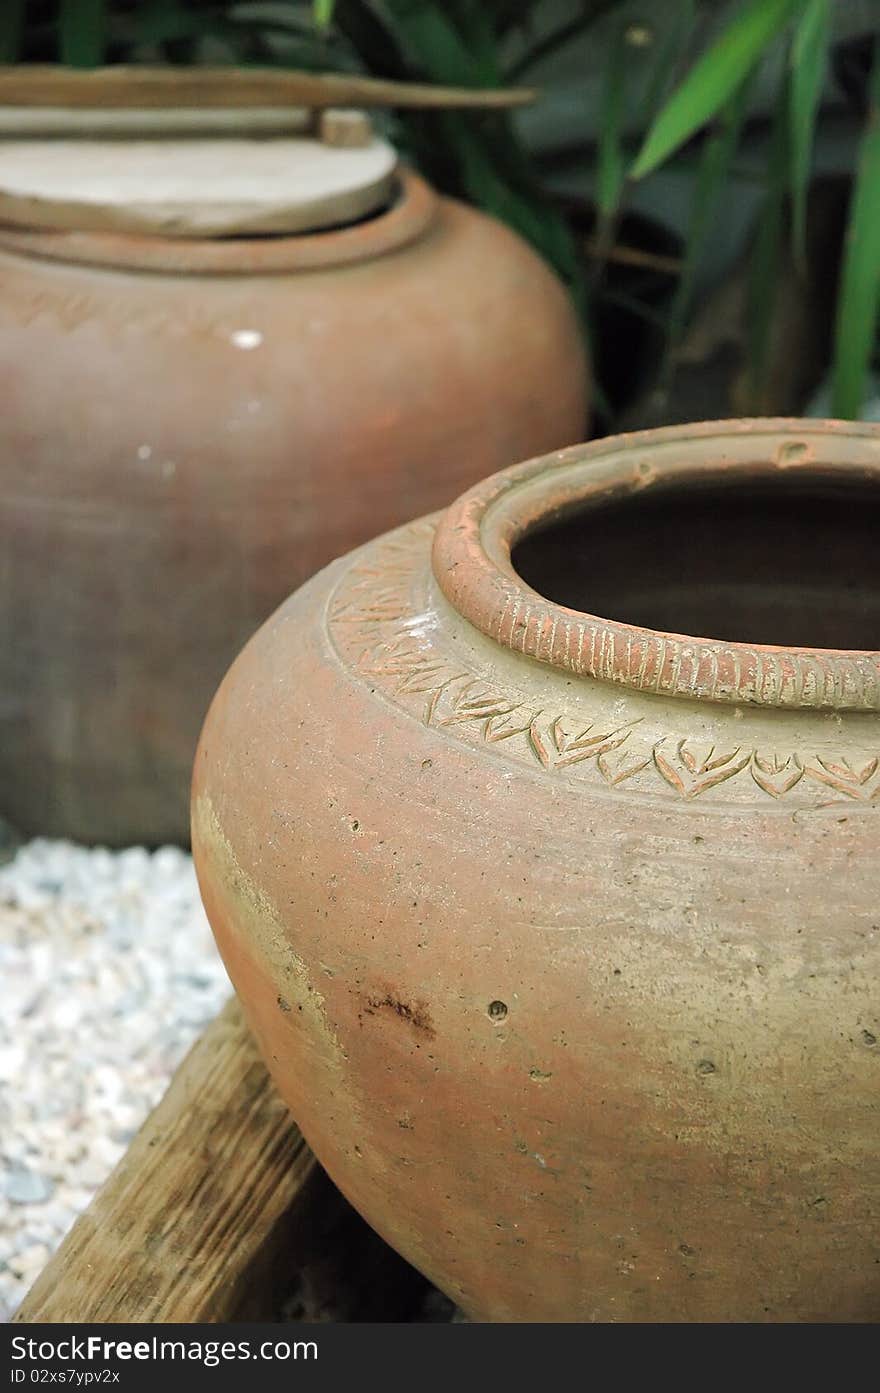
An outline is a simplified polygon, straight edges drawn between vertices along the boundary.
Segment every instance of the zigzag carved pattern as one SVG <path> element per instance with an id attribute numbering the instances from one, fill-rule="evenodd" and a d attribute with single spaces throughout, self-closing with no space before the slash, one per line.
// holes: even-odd
<path id="1" fill-rule="evenodd" d="M 758 792 L 777 801 L 808 782 L 818 793 L 823 787 L 832 797 L 880 807 L 880 755 L 860 759 L 763 750 L 749 745 L 717 747 L 671 734 L 655 742 L 639 739 L 640 718 L 617 726 L 587 724 L 565 712 L 538 708 L 520 692 L 497 684 L 463 666 L 437 644 L 437 615 L 413 606 L 415 567 L 421 564 L 434 522 L 422 522 L 410 531 L 394 535 L 362 565 L 353 567 L 343 578 L 330 607 L 329 626 L 341 656 L 365 678 L 377 683 L 430 726 L 495 746 L 551 774 L 563 770 L 591 776 L 608 788 L 629 786 L 691 800 L 733 783 L 742 794 Z"/>

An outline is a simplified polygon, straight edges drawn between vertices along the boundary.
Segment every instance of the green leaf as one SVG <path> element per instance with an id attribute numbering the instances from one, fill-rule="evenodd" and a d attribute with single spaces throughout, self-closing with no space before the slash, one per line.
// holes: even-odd
<path id="1" fill-rule="evenodd" d="M 228 5 L 219 4 L 207 5 L 192 10 L 184 8 L 174 0 L 153 0 L 148 4 L 140 5 L 131 16 L 111 17 L 110 37 L 124 43 L 153 43 L 213 37 L 229 40 L 234 49 L 246 45 L 248 40 L 259 35 L 277 35 L 285 39 L 303 41 L 303 51 L 322 56 L 327 67 L 328 38 L 316 36 L 312 26 L 299 24 L 294 17 L 280 14 L 271 18 L 230 14 Z"/>
<path id="2" fill-rule="evenodd" d="M 59 55 L 61 63 L 68 66 L 85 68 L 101 66 L 105 53 L 105 25 L 106 17 L 104 0 L 61 0 L 59 15 Z"/>
<path id="3" fill-rule="evenodd" d="M 815 123 L 824 81 L 831 24 L 831 0 L 808 0 L 796 30 L 790 53 L 789 105 L 790 177 L 793 204 L 792 215 L 792 234 L 795 259 L 802 268 L 806 260 L 806 204 L 810 178 Z"/>
<path id="4" fill-rule="evenodd" d="M 863 401 L 868 370 L 876 336 L 880 306 L 880 42 L 876 41 L 869 91 L 869 114 L 861 142 L 851 202 L 838 297 L 832 379 L 832 411 L 840 418 L 857 418 Z"/>
<path id="5" fill-rule="evenodd" d="M 596 200 L 601 222 L 612 218 L 618 206 L 625 175 L 625 169 L 622 145 L 622 127 L 626 87 L 628 50 L 624 27 L 619 26 L 613 38 L 607 62 L 601 101 L 596 178 Z"/>
<path id="6" fill-rule="evenodd" d="M 593 2 L 582 4 L 580 12 L 538 38 L 506 71 L 505 80 L 509 83 L 515 83 L 539 63 L 567 45 L 581 33 L 587 30 L 605 14 L 618 6 L 620 0 L 593 0 Z"/>
<path id="7" fill-rule="evenodd" d="M 680 341 L 690 308 L 696 276 L 702 254 L 714 225 L 719 194 L 726 181 L 730 178 L 737 149 L 751 84 L 748 78 L 734 94 L 722 112 L 717 130 L 708 134 L 704 141 L 696 174 L 682 269 L 670 310 L 666 353 L 662 376 L 668 381 L 671 375 L 674 355 Z"/>
<path id="8" fill-rule="evenodd" d="M 312 7 L 313 18 L 316 26 L 320 29 L 328 28 L 332 21 L 335 5 L 335 0 L 313 0 Z"/>
<path id="9" fill-rule="evenodd" d="M 195 38 L 215 34 L 224 27 L 223 15 L 218 6 L 199 12 L 185 10 L 171 0 L 154 0 L 154 3 L 139 7 L 131 17 L 129 30 L 138 43 L 158 43 L 171 40 Z"/>
<path id="10" fill-rule="evenodd" d="M 495 18 L 492 13 L 492 6 L 486 6 L 483 0 L 456 0 L 455 5 L 450 5 L 456 27 L 483 72 L 492 73 L 492 80 L 500 85 L 498 62 L 498 40 L 495 28 Z"/>
<path id="11" fill-rule="evenodd" d="M 336 26 L 359 56 L 368 72 L 376 76 L 382 76 L 397 80 L 408 80 L 413 75 L 405 60 L 398 38 L 387 17 L 364 6 L 360 0 L 337 0 L 335 11 Z"/>
<path id="12" fill-rule="evenodd" d="M 777 35 L 796 11 L 804 6 L 805 0 L 749 0 L 738 16 L 709 50 L 698 60 L 652 124 L 631 172 L 631 177 L 637 179 L 652 171 L 718 113 L 755 67 Z"/>
<path id="13" fill-rule="evenodd" d="M 695 0 L 678 0 L 675 16 L 664 21 L 665 36 L 656 54 L 652 74 L 647 86 L 643 108 L 648 117 L 653 117 L 673 78 L 677 59 L 690 39 L 695 23 Z"/>
<path id="14" fill-rule="evenodd" d="M 497 65 L 497 54 L 494 50 L 487 54 L 483 43 L 471 46 L 441 6 L 424 3 L 420 0 L 386 0 L 385 10 L 393 18 L 399 39 L 410 49 L 430 80 L 443 84 L 467 86 L 500 86 L 500 76 Z"/>
<path id="15" fill-rule="evenodd" d="M 775 118 L 766 171 L 766 191 L 758 221 L 756 234 L 750 257 L 748 287 L 748 384 L 751 412 L 764 414 L 770 407 L 765 388 L 770 353 L 771 331 L 777 303 L 785 225 L 785 202 L 789 161 L 789 128 L 787 118 L 788 101 L 780 103 Z"/>
<path id="16" fill-rule="evenodd" d="M 7 64 L 16 62 L 20 56 L 24 31 L 24 21 L 26 0 L 5 0 L 0 7 L 0 62 Z"/>

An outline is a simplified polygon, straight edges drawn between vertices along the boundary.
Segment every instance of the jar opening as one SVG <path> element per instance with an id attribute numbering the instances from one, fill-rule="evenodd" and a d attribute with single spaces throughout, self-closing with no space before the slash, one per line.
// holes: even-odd
<path id="1" fill-rule="evenodd" d="M 880 647 L 880 560 L 880 490 L 855 482 L 814 476 L 740 482 L 718 478 L 631 495 L 532 529 L 515 544 L 510 558 L 514 570 L 535 592 L 562 606 L 641 628 L 751 644 L 862 650 Z"/>
<path id="2" fill-rule="evenodd" d="M 760 419 L 701 423 L 609 437 L 503 470 L 456 501 L 440 521 L 433 548 L 433 576 L 458 613 L 498 644 L 559 670 L 659 695 L 706 701 L 780 707 L 880 711 L 880 575 L 876 542 L 880 517 L 880 431 L 876 426 L 839 421 Z"/>

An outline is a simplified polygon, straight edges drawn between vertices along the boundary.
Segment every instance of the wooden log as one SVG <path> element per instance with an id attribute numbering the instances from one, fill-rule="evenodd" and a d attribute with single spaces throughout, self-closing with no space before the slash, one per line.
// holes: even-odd
<path id="1" fill-rule="evenodd" d="M 212 108 L 259 108 L 295 106 L 316 109 L 332 107 L 381 107 L 435 109 L 503 109 L 530 104 L 538 94 L 531 88 L 497 89 L 455 88 L 401 82 L 352 75 L 273 69 L 222 67 L 159 68 L 121 65 L 82 71 L 54 65 L 20 64 L 0 67 L 0 106 L 119 109 L 168 107 L 177 109 Z"/>
<path id="2" fill-rule="evenodd" d="M 233 999 L 192 1048 L 164 1096 L 101 1191 L 73 1227 L 13 1318 L 20 1323 L 53 1322 L 214 1322 L 267 1315 L 281 1269 L 289 1275 L 307 1249 L 313 1249 L 322 1207 L 332 1189 L 273 1087 Z"/>

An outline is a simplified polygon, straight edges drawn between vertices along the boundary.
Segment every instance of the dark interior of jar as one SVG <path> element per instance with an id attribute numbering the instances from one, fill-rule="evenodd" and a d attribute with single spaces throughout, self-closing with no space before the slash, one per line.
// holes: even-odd
<path id="1" fill-rule="evenodd" d="M 656 488 L 577 513 L 526 535 L 513 549 L 513 568 L 533 589 L 554 602 L 608 619 L 662 631 L 748 643 L 861 650 L 880 650 L 880 488 L 855 481 L 849 484 L 788 476 L 780 482 L 707 483 L 698 488 Z"/>

